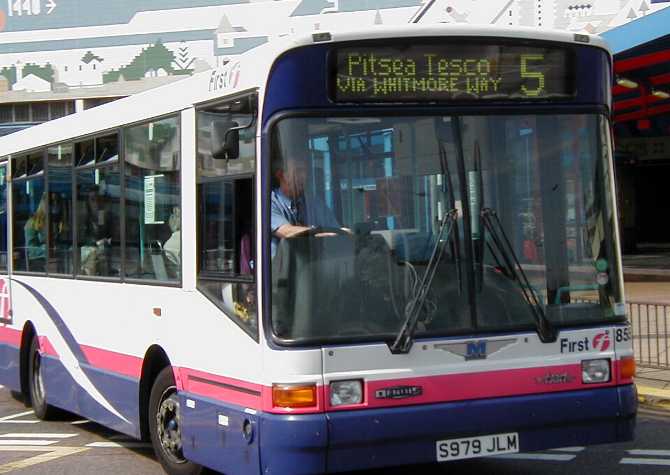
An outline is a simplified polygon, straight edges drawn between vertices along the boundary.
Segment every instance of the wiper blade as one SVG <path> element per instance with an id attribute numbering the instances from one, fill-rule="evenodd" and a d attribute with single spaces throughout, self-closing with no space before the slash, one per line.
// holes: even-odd
<path id="1" fill-rule="evenodd" d="M 443 180 L 443 191 L 448 194 L 450 206 L 454 209 L 456 208 L 456 202 L 451 174 L 449 168 L 446 149 L 444 143 L 441 143 L 439 147 L 440 165 L 441 165 Z M 456 267 L 457 274 L 459 295 L 462 295 L 462 273 L 460 255 L 460 236 L 457 219 L 453 223 L 454 230 L 453 234 L 452 253 Z"/>
<path id="2" fill-rule="evenodd" d="M 450 241 L 450 237 L 455 223 L 457 219 L 458 213 L 456 209 L 452 209 L 443 216 L 438 235 L 425 271 L 417 289 L 405 308 L 405 320 L 400 331 L 390 349 L 392 353 L 397 354 L 408 353 L 413 343 L 413 337 L 423 308 L 432 285 L 433 279 L 446 247 L 446 243 Z"/>
<path id="3" fill-rule="evenodd" d="M 537 330 L 540 340 L 544 343 L 548 343 L 555 342 L 557 338 L 557 333 L 547 318 L 534 290 L 533 290 L 513 248 L 495 211 L 490 208 L 482 208 L 481 212 L 482 222 L 485 228 L 490 234 L 494 244 L 498 250 L 510 274 L 511 278 L 517 282 L 536 322 Z M 498 261 L 497 257 L 493 256 Z"/>

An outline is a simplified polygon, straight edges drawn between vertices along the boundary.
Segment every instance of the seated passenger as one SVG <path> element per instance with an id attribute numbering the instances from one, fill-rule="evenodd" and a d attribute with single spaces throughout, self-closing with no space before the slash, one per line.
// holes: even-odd
<path id="1" fill-rule="evenodd" d="M 29 218 L 24 227 L 24 235 L 26 248 L 27 264 L 27 271 L 34 272 L 41 272 L 45 271 L 46 265 L 46 194 L 43 194 L 37 209 L 33 215 Z"/>
<path id="2" fill-rule="evenodd" d="M 168 260 L 174 265 L 179 266 L 181 259 L 181 233 L 180 229 L 181 223 L 181 212 L 179 207 L 173 207 L 172 212 L 168 220 L 168 224 L 172 233 L 172 235 L 167 239 L 163 245 L 163 249 Z"/>
<path id="3" fill-rule="evenodd" d="M 50 242 L 49 247 L 54 250 L 52 257 L 56 261 L 50 260 L 49 265 L 49 272 L 55 271 L 62 274 L 72 272 L 71 262 L 72 250 L 72 237 L 70 223 L 70 204 L 68 198 L 52 191 L 49 200 L 49 212 Z"/>
<path id="4" fill-rule="evenodd" d="M 110 209 L 106 204 L 104 196 L 99 193 L 99 187 L 95 186 L 86 193 L 86 202 L 83 212 L 79 217 L 79 226 L 80 263 L 81 271 L 84 275 L 109 275 L 108 248 L 111 244 L 113 232 L 113 222 Z"/>

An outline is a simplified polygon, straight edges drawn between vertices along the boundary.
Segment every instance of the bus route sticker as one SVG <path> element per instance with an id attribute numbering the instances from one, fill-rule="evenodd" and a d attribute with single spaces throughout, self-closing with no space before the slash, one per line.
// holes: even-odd
<path id="1" fill-rule="evenodd" d="M 0 321 L 7 323 L 11 323 L 11 302 L 9 290 L 9 284 L 7 279 L 1 277 L 0 282 Z"/>

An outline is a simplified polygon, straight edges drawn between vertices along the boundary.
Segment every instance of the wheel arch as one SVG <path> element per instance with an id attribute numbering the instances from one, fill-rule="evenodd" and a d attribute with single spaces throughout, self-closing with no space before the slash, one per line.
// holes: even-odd
<path id="1" fill-rule="evenodd" d="M 160 346 L 156 344 L 150 347 L 145 354 L 142 368 L 139 391 L 139 410 L 140 432 L 141 439 L 145 441 L 149 440 L 149 434 L 148 413 L 149 401 L 153 384 L 161 370 L 171 365 L 170 361 L 164 349 Z"/>

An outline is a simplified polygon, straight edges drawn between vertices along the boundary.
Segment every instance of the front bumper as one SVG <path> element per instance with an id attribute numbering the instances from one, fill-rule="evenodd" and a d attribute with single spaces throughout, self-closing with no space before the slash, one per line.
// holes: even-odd
<path id="1" fill-rule="evenodd" d="M 288 474 L 293 475 L 338 472 L 397 465 L 430 463 L 436 461 L 436 440 L 518 431 L 520 448 L 523 452 L 570 446 L 580 446 L 633 440 L 637 402 L 635 386 L 627 385 L 618 387 L 557 393 L 372 410 L 345 411 L 314 415 L 297 415 L 293 416 L 262 414 L 259 421 L 261 472 L 265 474 Z"/>

